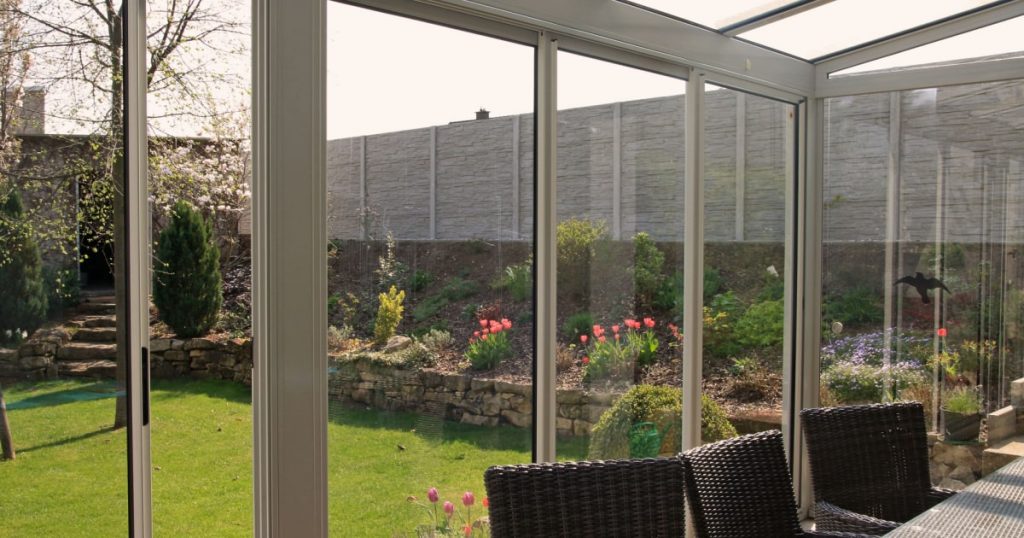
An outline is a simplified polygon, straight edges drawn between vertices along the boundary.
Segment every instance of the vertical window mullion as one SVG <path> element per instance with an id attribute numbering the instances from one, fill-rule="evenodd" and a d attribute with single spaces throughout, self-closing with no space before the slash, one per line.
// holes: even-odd
<path id="1" fill-rule="evenodd" d="M 556 375 L 557 328 L 556 251 L 557 201 L 556 174 L 557 115 L 557 59 L 558 42 L 545 32 L 540 32 L 537 51 L 536 102 L 536 199 L 535 247 L 536 251 L 535 284 L 536 331 L 534 391 L 534 462 L 552 462 L 556 460 Z"/>
<path id="2" fill-rule="evenodd" d="M 701 445 L 701 389 L 702 367 L 703 295 L 703 264 L 704 250 L 703 209 L 704 201 L 703 186 L 704 164 L 704 74 L 694 70 L 688 78 L 685 100 L 685 176 L 684 213 L 684 289 L 688 290 L 684 297 L 684 321 L 682 400 L 682 450 Z"/>

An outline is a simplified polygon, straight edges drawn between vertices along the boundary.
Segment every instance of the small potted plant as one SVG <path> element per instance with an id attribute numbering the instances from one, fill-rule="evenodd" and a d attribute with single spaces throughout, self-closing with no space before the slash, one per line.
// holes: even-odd
<path id="1" fill-rule="evenodd" d="M 976 391 L 969 387 L 961 386 L 945 391 L 944 402 L 942 407 L 944 423 L 944 438 L 948 441 L 966 442 L 977 440 L 979 434 L 981 419 L 981 404 Z"/>

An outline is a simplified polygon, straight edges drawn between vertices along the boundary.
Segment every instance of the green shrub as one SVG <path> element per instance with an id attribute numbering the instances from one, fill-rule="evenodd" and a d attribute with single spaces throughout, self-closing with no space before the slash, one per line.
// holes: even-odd
<path id="1" fill-rule="evenodd" d="M 411 277 L 409 283 L 410 290 L 417 293 L 422 291 L 428 287 L 432 283 L 434 278 L 432 274 L 424 270 L 416 270 Z"/>
<path id="2" fill-rule="evenodd" d="M 874 324 L 883 321 L 884 313 L 884 308 L 881 295 L 864 286 L 858 286 L 839 295 L 827 298 L 824 309 L 825 313 L 825 319 L 831 321 L 841 321 L 844 325 L 867 324 Z"/>
<path id="3" fill-rule="evenodd" d="M 484 319 L 479 321 L 483 330 L 475 332 L 464 355 L 470 361 L 472 369 L 481 370 L 492 369 L 505 359 L 512 356 L 511 343 L 508 337 L 508 331 L 513 327 L 508 319 L 496 320 L 488 320 Z"/>
<path id="4" fill-rule="evenodd" d="M 523 263 L 507 266 L 498 280 L 495 287 L 498 289 L 506 289 L 513 299 L 521 302 L 532 298 L 533 290 L 532 258 Z"/>
<path id="5" fill-rule="evenodd" d="M 592 221 L 584 219 L 571 218 L 558 223 L 556 231 L 558 275 L 557 284 L 559 291 L 573 296 L 586 297 L 589 291 L 589 284 L 590 266 L 595 254 L 595 243 L 607 238 L 607 225 L 602 221 Z"/>
<path id="6" fill-rule="evenodd" d="M 588 460 L 629 458 L 629 431 L 638 422 L 653 422 L 660 432 L 665 432 L 660 454 L 677 454 L 681 449 L 681 435 L 679 429 L 681 422 L 682 402 L 680 389 L 668 386 L 635 385 L 615 402 L 612 407 L 603 413 L 591 433 Z M 711 442 L 736 436 L 737 432 L 719 406 L 706 396 L 702 396 L 702 441 Z"/>
<path id="7" fill-rule="evenodd" d="M 58 269 L 51 267 L 44 267 L 43 274 L 48 293 L 48 316 L 53 317 L 58 316 L 64 309 L 78 305 L 81 300 L 81 293 L 79 277 L 77 268 Z"/>
<path id="8" fill-rule="evenodd" d="M 0 290 L 0 341 L 20 341 L 25 332 L 30 334 L 43 323 L 48 307 L 48 300 L 43 278 L 41 256 L 37 245 L 26 222 L 20 196 L 13 190 L 0 205 Z"/>
<path id="9" fill-rule="evenodd" d="M 660 287 L 653 300 L 652 305 L 655 309 L 668 312 L 669 311 L 674 313 L 677 320 L 681 320 L 683 299 L 684 297 L 684 277 L 683 272 L 677 270 L 669 277 L 663 280 Z"/>
<path id="10" fill-rule="evenodd" d="M 421 322 L 434 316 L 440 312 L 443 308 L 453 302 L 468 298 L 478 293 L 479 289 L 477 285 L 474 281 L 463 279 L 459 277 L 452 277 L 444 286 L 444 287 L 435 294 L 422 301 L 413 311 L 413 317 L 416 322 Z"/>
<path id="11" fill-rule="evenodd" d="M 774 268 L 774 265 L 769 270 L 765 272 L 762 288 L 757 297 L 757 302 L 776 300 L 780 300 L 784 298 L 785 288 L 785 283 Z"/>
<path id="12" fill-rule="evenodd" d="M 724 281 L 719 271 L 713 267 L 705 265 L 703 275 L 703 292 L 704 300 L 707 301 L 724 289 Z"/>
<path id="13" fill-rule="evenodd" d="M 750 306 L 735 324 L 733 328 L 734 335 L 738 343 L 747 348 L 769 348 L 781 345 L 784 334 L 784 305 L 783 300 L 773 300 L 756 303 Z"/>
<path id="14" fill-rule="evenodd" d="M 708 304 L 712 312 L 723 312 L 727 314 L 731 320 L 737 320 L 741 318 L 745 311 L 745 307 L 741 300 L 731 291 L 728 291 L 714 295 Z"/>
<path id="15" fill-rule="evenodd" d="M 653 299 L 652 303 L 655 308 L 664 311 L 671 311 L 676 322 L 681 322 L 683 318 L 684 299 L 685 291 L 683 272 L 676 270 L 671 277 L 663 279 Z M 706 304 L 723 289 L 723 280 L 718 270 L 710 266 L 705 266 L 703 274 L 703 296 Z"/>
<path id="16" fill-rule="evenodd" d="M 432 328 L 427 332 L 416 339 L 432 352 L 437 353 L 452 347 L 454 341 L 450 333 L 447 331 Z"/>
<path id="17" fill-rule="evenodd" d="M 339 349 L 343 348 L 348 340 L 352 338 L 352 327 L 345 325 L 339 328 L 329 324 L 328 329 L 328 349 Z"/>
<path id="18" fill-rule="evenodd" d="M 572 315 L 563 322 L 562 331 L 570 343 L 580 343 L 580 335 L 592 335 L 593 326 L 595 325 L 594 317 L 589 312 L 579 312 Z"/>
<path id="19" fill-rule="evenodd" d="M 387 293 L 381 293 L 379 296 L 379 305 L 374 327 L 374 341 L 380 345 L 386 343 L 388 339 L 395 335 L 398 326 L 401 320 L 404 310 L 403 302 L 405 297 L 405 291 L 399 291 L 392 285 Z"/>
<path id="20" fill-rule="evenodd" d="M 172 328 L 179 337 L 194 337 L 207 333 L 215 325 L 222 300 L 222 291 L 219 263 L 219 250 L 213 241 L 211 224 L 186 202 L 180 200 L 173 208 L 170 222 L 160 235 L 158 247 L 155 254 L 154 271 L 153 300 L 159 311 L 160 318 Z"/>
<path id="21" fill-rule="evenodd" d="M 665 256 L 646 232 L 640 232 L 634 236 L 634 265 L 633 270 L 635 294 L 639 303 L 643 305 L 649 305 L 653 304 L 666 279 L 663 270 Z"/>

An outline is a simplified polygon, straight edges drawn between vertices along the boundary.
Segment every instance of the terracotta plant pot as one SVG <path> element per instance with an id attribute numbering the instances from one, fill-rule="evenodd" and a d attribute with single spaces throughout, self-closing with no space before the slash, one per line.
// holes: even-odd
<path id="1" fill-rule="evenodd" d="M 944 438 L 948 441 L 956 441 L 960 442 L 975 441 L 978 439 L 982 417 L 981 413 L 963 414 L 943 410 L 944 420 Z"/>

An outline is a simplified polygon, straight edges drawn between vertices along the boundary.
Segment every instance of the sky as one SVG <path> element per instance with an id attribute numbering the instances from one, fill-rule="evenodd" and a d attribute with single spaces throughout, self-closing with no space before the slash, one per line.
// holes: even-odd
<path id="1" fill-rule="evenodd" d="M 329 1 L 327 5 L 327 135 L 331 139 L 437 125 L 472 119 L 477 109 L 486 108 L 492 117 L 533 112 L 534 51 L 531 47 Z M 822 6 L 742 35 L 787 50 L 810 54 L 892 32 L 910 23 L 925 22 L 984 3 L 988 0 L 836 0 Z M 562 52 L 558 56 L 558 107 L 562 109 L 685 93 L 685 81 Z M 951 57 L 972 57 L 1024 49 L 1017 43 L 1024 30 L 1024 17 L 848 70 L 852 72 L 932 62 Z M 685 12 L 691 20 L 711 26 L 721 26 L 786 3 L 790 0 L 736 0 L 709 2 L 674 0 L 641 0 L 644 4 L 668 12 Z M 199 51 L 191 61 L 222 71 L 236 82 L 214 89 L 220 110 L 242 109 L 249 103 L 250 61 L 246 53 L 229 55 Z M 197 122 L 160 120 L 152 122 L 163 133 L 188 136 L 206 135 L 210 132 Z M 67 88 L 53 88 L 47 103 L 52 112 L 79 102 L 81 97 Z M 249 0 L 208 0 L 213 5 L 230 7 L 232 15 L 249 24 Z M 51 116 L 46 129 L 50 132 L 77 132 L 75 125 Z M 159 115 L 168 105 L 152 95 L 148 102 L 151 115 Z"/>

